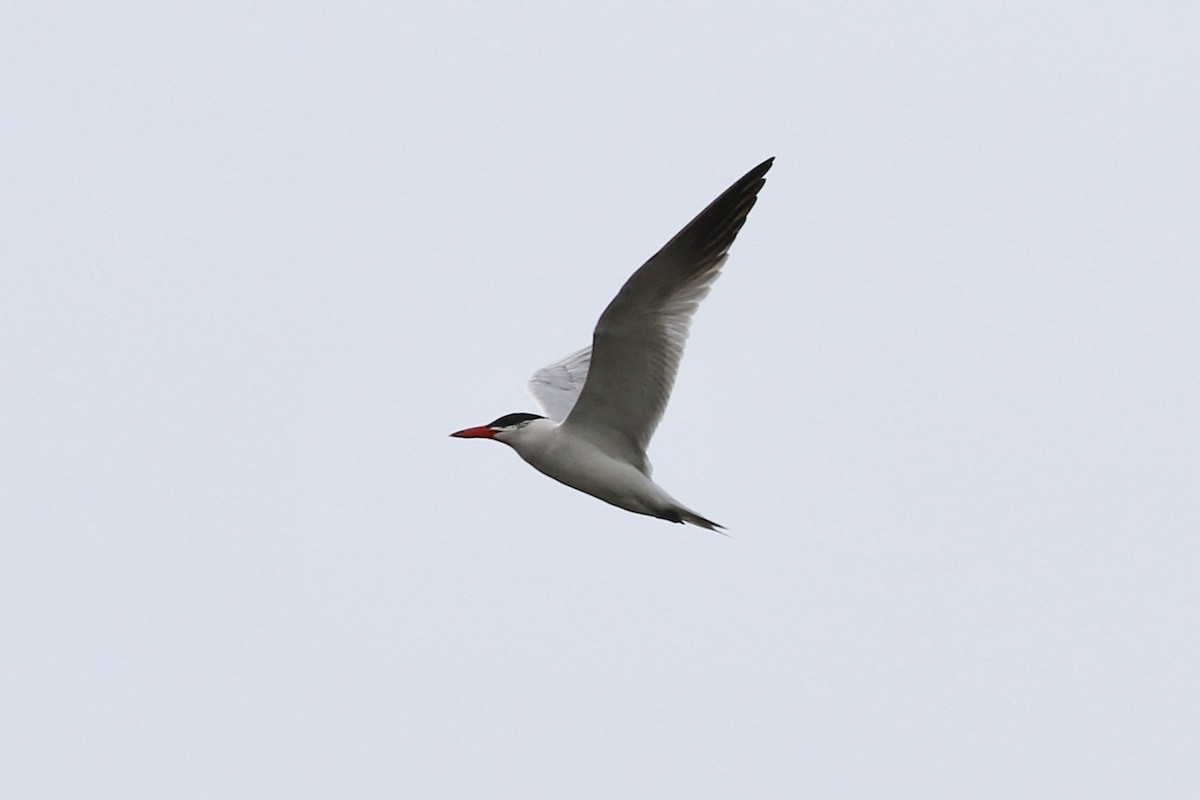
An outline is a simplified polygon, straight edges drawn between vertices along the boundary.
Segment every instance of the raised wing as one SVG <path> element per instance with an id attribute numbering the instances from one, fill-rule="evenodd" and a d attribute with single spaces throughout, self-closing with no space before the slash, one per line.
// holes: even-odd
<path id="1" fill-rule="evenodd" d="M 754 168 L 717 198 L 631 276 L 601 316 L 594 331 L 589 371 L 582 391 L 563 424 L 614 457 L 630 461 L 648 476 L 651 471 L 644 452 L 665 410 L 684 349 L 693 314 L 718 275 L 736 235 L 742 227 L 773 162 L 773 157 Z"/>
<path id="2" fill-rule="evenodd" d="M 590 346 L 573 353 L 558 361 L 536 371 L 527 383 L 527 389 L 550 419 L 561 422 L 568 416 L 574 406 L 587 379 L 592 349 Z"/>

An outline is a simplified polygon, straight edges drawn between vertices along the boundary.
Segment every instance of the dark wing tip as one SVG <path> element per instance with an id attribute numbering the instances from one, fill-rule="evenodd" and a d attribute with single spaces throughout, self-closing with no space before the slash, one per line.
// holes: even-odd
<path id="1" fill-rule="evenodd" d="M 766 172 L 770 170 L 776 157 L 772 155 L 748 172 L 746 177 L 754 176 L 755 177 L 760 177 L 764 176 Z"/>
<path id="2" fill-rule="evenodd" d="M 726 194 L 734 193 L 739 194 L 743 193 L 749 187 L 757 182 L 757 184 L 750 193 L 755 195 L 765 183 L 765 174 L 771 169 L 776 156 L 771 156 L 748 172 L 728 189 Z"/>
<path id="3" fill-rule="evenodd" d="M 677 248 L 695 261 L 703 263 L 719 256 L 730 247 L 757 201 L 757 195 L 765 184 L 765 175 L 772 166 L 776 157 L 772 156 L 750 170 L 715 199 L 672 239 L 662 250 Z"/>

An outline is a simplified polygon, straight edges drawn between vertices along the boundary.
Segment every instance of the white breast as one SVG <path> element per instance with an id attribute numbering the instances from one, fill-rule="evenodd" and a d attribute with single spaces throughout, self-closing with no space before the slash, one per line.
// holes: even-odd
<path id="1" fill-rule="evenodd" d="M 633 465 L 609 456 L 587 441 L 575 436 L 551 420 L 538 419 L 521 429 L 521 435 L 507 441 L 525 461 L 544 474 L 568 486 L 635 513 L 654 515 L 678 505 L 674 499 Z"/>

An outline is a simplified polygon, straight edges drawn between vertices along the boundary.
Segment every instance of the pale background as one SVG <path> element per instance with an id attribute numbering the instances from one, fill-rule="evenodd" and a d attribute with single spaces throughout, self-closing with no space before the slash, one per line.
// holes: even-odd
<path id="1" fill-rule="evenodd" d="M 0 784 L 8 798 L 796 797 L 931 798 L 1200 797 L 1200 14 L 1195 3 L 525 3 L 211 3 L 17 3 L 0 23 L 0 195 Z M 531 371 L 587 343 L 595 318 L 629 273 L 736 177 L 770 154 L 779 157 L 722 278 L 700 311 L 672 404 L 651 450 L 659 482 L 684 502 L 729 527 L 731 539 L 622 512 L 542 478 L 500 445 L 447 439 L 449 431 L 536 406 L 522 391 Z"/>

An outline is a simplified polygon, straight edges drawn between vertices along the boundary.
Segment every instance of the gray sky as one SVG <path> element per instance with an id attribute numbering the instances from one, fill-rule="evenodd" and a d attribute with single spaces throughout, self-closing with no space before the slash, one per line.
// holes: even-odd
<path id="1" fill-rule="evenodd" d="M 0 631 L 0 781 L 13 798 L 411 797 L 1194 797 L 1200 794 L 1200 379 L 1200 15 L 1194 4 L 632 4 L 247 4 L 23 4 L 1 24 Z M 534 406 L 522 389 L 531 371 L 587 343 L 595 318 L 631 271 L 735 178 L 770 154 L 779 158 L 721 279 L 699 312 L 672 403 L 651 449 L 657 478 L 676 498 L 729 527 L 732 539 L 625 513 L 542 478 L 502 446 L 448 439 L 448 432 Z"/>

